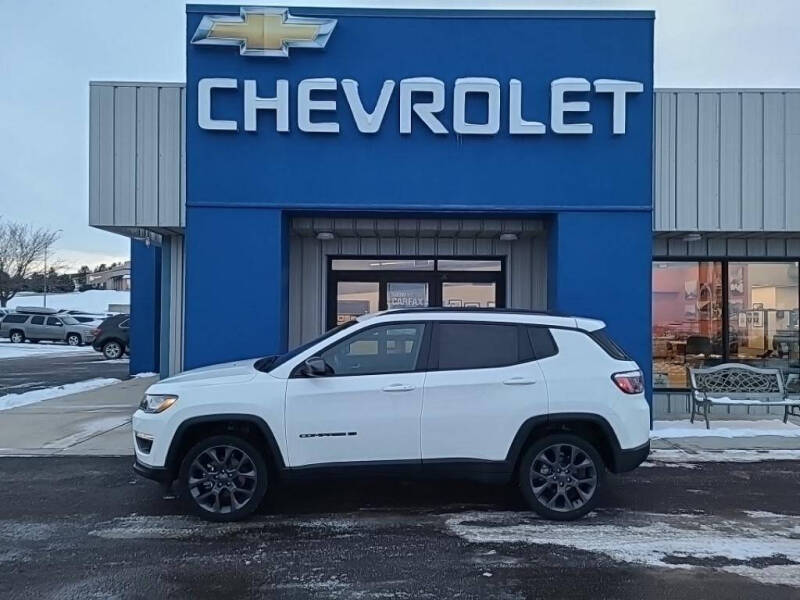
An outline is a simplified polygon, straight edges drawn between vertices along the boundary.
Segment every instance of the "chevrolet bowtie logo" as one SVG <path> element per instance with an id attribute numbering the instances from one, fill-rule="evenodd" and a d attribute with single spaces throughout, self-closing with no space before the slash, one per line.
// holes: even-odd
<path id="1" fill-rule="evenodd" d="M 336 19 L 295 17 L 285 8 L 243 7 L 239 17 L 224 15 L 214 15 L 204 16 L 191 41 L 195 44 L 220 45 L 239 45 L 241 55 L 252 56 L 275 56 L 288 57 L 289 47 L 321 48 L 325 46 L 336 24 Z"/>

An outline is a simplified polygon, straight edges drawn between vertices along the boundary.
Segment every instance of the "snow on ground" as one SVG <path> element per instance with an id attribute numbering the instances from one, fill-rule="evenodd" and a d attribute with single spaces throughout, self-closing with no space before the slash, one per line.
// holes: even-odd
<path id="1" fill-rule="evenodd" d="M 556 522 L 540 520 L 528 513 L 475 511 L 447 516 L 446 526 L 455 534 L 471 543 L 485 544 L 514 543 L 561 546 L 602 554 L 618 562 L 666 568 L 713 568 L 747 577 L 763 583 L 778 584 L 800 587 L 800 516 L 747 514 L 739 518 L 722 519 L 694 513 L 665 514 L 613 511 L 598 511 L 576 522 Z"/>
<path id="2" fill-rule="evenodd" d="M 791 423 L 784 423 L 780 420 L 765 419 L 748 421 L 744 420 L 725 420 L 711 421 L 711 429 L 706 429 L 704 421 L 696 419 L 694 425 L 688 421 L 654 421 L 650 437 L 654 439 L 694 437 L 720 437 L 729 438 L 763 436 L 800 437 L 800 427 Z"/>
<path id="3" fill-rule="evenodd" d="M 687 465 L 683 468 L 694 468 L 694 463 L 723 462 L 757 462 L 775 460 L 790 460 L 795 461 L 800 460 L 800 449 L 781 449 L 759 450 L 737 449 L 708 450 L 652 449 L 644 466 L 665 466 L 676 467 Z"/>
<path id="4" fill-rule="evenodd" d="M 27 392 L 20 394 L 10 394 L 0 397 L 0 411 L 31 404 L 59 397 L 90 390 L 114 384 L 122 381 L 115 378 L 96 378 L 90 380 Z"/>
<path id="5" fill-rule="evenodd" d="M 0 339 L 0 359 L 9 358 L 17 358 L 45 354 L 59 354 L 81 352 L 87 353 L 94 352 L 92 346 L 70 346 L 66 343 L 42 342 L 35 344 L 27 342 L 16 344 L 12 343 L 7 339 Z"/>
<path id="6" fill-rule="evenodd" d="M 56 309 L 79 310 L 89 313 L 107 313 L 110 304 L 130 304 L 130 291 L 102 290 L 88 290 L 83 292 L 60 293 L 47 295 L 47 307 Z M 43 295 L 36 294 L 34 295 L 18 295 L 8 302 L 8 308 L 17 308 L 21 306 L 42 307 L 44 303 Z"/>

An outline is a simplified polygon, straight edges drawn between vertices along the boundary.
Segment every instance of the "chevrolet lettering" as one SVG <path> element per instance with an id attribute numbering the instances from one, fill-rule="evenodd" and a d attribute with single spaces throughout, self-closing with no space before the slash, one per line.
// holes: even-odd
<path id="1" fill-rule="evenodd" d="M 486 77 L 463 77 L 455 80 L 449 93 L 444 81 L 431 77 L 414 77 L 399 80 L 385 80 L 376 96 L 365 98 L 359 89 L 359 82 L 353 79 L 317 78 L 301 79 L 292 95 L 288 79 L 277 79 L 267 90 L 255 80 L 230 78 L 203 78 L 198 81 L 198 126 L 204 130 L 237 131 L 242 127 L 247 132 L 257 132 L 260 112 L 273 113 L 275 131 L 290 132 L 290 103 L 296 102 L 297 129 L 309 133 L 339 133 L 341 127 L 336 114 L 344 104 L 360 133 L 371 134 L 378 132 L 387 118 L 388 107 L 395 94 L 399 95 L 399 118 L 396 122 L 401 134 L 411 134 L 413 127 L 424 127 L 435 134 L 446 135 L 451 132 L 464 135 L 496 135 L 500 130 L 502 108 L 500 80 Z M 581 77 L 562 77 L 550 82 L 549 128 L 555 134 L 593 134 L 593 123 L 580 121 L 591 109 L 590 101 L 610 102 L 612 108 L 609 129 L 615 135 L 626 134 L 626 108 L 628 95 L 641 93 L 644 87 L 642 82 L 617 79 L 597 79 L 592 82 Z M 531 121 L 523 116 L 523 82 L 517 79 L 507 81 L 508 133 L 516 135 L 541 135 L 547 133 L 546 117 Z M 215 90 L 241 90 L 243 123 L 232 115 L 218 115 L 214 107 Z M 485 108 L 483 120 L 468 120 L 466 108 L 469 96 Z M 452 98 L 452 121 L 445 124 L 443 116 L 447 97 Z"/>

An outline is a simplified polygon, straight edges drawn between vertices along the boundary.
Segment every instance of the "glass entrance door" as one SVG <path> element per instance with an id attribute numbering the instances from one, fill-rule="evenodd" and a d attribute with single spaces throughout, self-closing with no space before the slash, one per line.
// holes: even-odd
<path id="1" fill-rule="evenodd" d="M 328 298 L 327 319 L 329 328 L 367 313 L 389 309 L 408 309 L 429 307 L 474 308 L 505 307 L 505 276 L 503 259 L 428 259 L 393 257 L 382 257 L 371 259 L 332 258 L 328 270 Z"/>

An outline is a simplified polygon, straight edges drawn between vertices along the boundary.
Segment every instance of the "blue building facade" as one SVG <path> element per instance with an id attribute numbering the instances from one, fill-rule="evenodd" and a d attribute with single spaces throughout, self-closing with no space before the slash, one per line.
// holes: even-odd
<path id="1" fill-rule="evenodd" d="M 531 307 L 514 300 L 523 285 L 545 290 L 540 308 L 604 319 L 611 333 L 650 374 L 653 138 L 653 14 L 649 12 L 567 11 L 428 11 L 296 8 L 288 10 L 192 5 L 187 7 L 187 63 L 185 105 L 185 299 L 183 361 L 186 368 L 283 351 L 309 335 L 291 333 L 305 317 L 297 311 L 299 271 L 319 270 L 318 302 L 326 305 L 321 330 L 368 308 L 430 305 Z M 452 221 L 460 224 L 446 257 L 498 273 L 475 276 L 475 286 L 493 286 L 489 301 L 447 298 L 447 275 L 425 274 L 425 287 L 413 288 L 413 276 L 384 268 L 413 258 L 413 269 L 445 270 L 438 240 Z M 392 228 L 395 245 L 358 241 L 362 262 L 351 260 L 347 277 L 335 270 L 353 256 L 320 251 L 316 267 L 293 257 L 312 242 L 327 247 L 341 237 L 359 238 L 343 224 L 369 221 Z M 499 247 L 520 239 L 536 229 L 535 259 L 543 265 L 534 271 Z M 352 275 L 371 268 L 382 273 L 374 278 L 375 302 L 357 292 L 347 297 L 334 283 L 357 281 L 365 291 L 373 279 Z M 308 243 L 299 240 L 300 223 L 314 222 Z M 235 298 L 222 321 L 217 319 L 225 297 Z M 152 330 L 153 322 L 134 317 L 134 327 Z M 472 229 L 480 231 L 473 245 L 460 244 Z M 422 231 L 431 221 L 439 223 L 434 233 Z M 509 233 L 507 223 L 523 224 Z M 142 308 L 134 295 L 134 314 Z M 317 222 L 332 224 L 322 232 Z"/>

